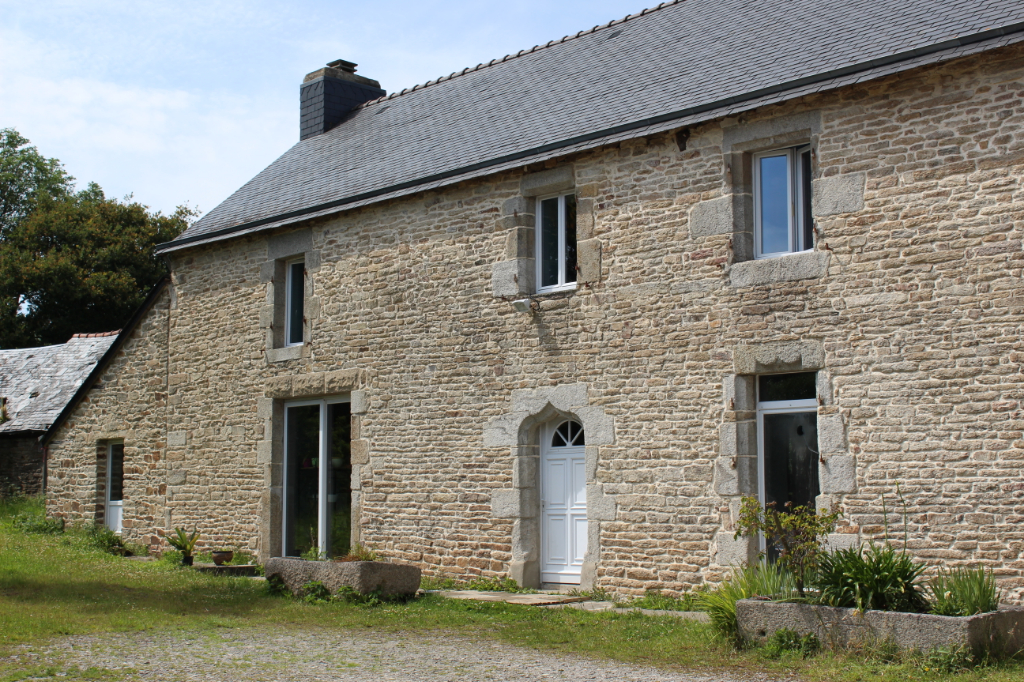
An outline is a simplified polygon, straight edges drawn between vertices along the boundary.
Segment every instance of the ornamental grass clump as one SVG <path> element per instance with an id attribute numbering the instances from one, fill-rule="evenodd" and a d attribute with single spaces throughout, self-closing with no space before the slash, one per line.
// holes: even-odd
<path id="1" fill-rule="evenodd" d="M 819 599 L 821 604 L 837 607 L 855 608 L 861 611 L 871 610 L 915 612 L 924 612 L 928 610 L 928 604 L 919 581 L 926 566 L 915 563 L 905 551 L 898 551 L 888 543 L 881 545 L 872 545 L 862 552 L 860 548 L 843 549 L 821 555 L 818 560 L 815 584 L 820 592 Z"/>
<path id="2" fill-rule="evenodd" d="M 955 616 L 969 616 L 998 610 L 1001 595 L 996 583 L 995 575 L 983 566 L 975 568 L 958 568 L 947 571 L 940 569 L 937 575 L 929 581 L 929 590 L 931 594 L 931 612 L 938 615 Z"/>
<path id="3" fill-rule="evenodd" d="M 738 627 L 736 615 L 736 601 L 757 596 L 770 598 L 776 600 L 791 599 L 797 596 L 796 582 L 791 572 L 777 564 L 763 564 L 736 569 L 731 576 L 715 589 L 701 595 L 699 608 L 707 612 L 712 626 L 719 634 L 733 641 L 738 641 Z"/>

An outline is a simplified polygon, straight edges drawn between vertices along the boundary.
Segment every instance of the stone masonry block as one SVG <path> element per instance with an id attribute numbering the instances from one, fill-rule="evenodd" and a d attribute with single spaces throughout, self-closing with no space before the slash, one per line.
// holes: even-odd
<path id="1" fill-rule="evenodd" d="M 615 443 L 614 418 L 605 412 L 604 407 L 594 407 L 579 407 L 574 410 L 575 414 L 579 417 L 584 427 L 586 444 L 591 445 L 610 445 Z"/>
<path id="2" fill-rule="evenodd" d="M 514 216 L 505 216 L 498 219 L 496 226 L 497 231 L 511 230 L 517 227 L 535 228 L 535 216 L 531 214 L 519 214 Z"/>
<path id="3" fill-rule="evenodd" d="M 173 431 L 167 433 L 167 443 L 168 447 L 182 447 L 186 446 L 187 438 L 187 431 Z"/>
<path id="4" fill-rule="evenodd" d="M 365 439 L 355 439 L 350 442 L 350 460 L 353 465 L 360 465 L 369 463 L 369 441 Z"/>
<path id="5" fill-rule="evenodd" d="M 167 485 L 183 485 L 187 479 L 186 472 L 183 470 L 172 470 L 168 472 Z"/>
<path id="6" fill-rule="evenodd" d="M 821 370 L 824 366 L 825 356 L 822 342 L 815 340 L 807 341 L 791 341 L 737 346 L 733 353 L 734 369 L 737 374 L 755 374 L 791 371 L 795 372 Z"/>
<path id="7" fill-rule="evenodd" d="M 719 428 L 720 454 L 724 457 L 747 456 L 757 456 L 757 446 L 756 422 L 752 421 L 744 422 L 724 422 Z"/>
<path id="8" fill-rule="evenodd" d="M 616 517 L 617 507 L 614 496 L 611 496 L 604 493 L 603 486 L 595 483 L 587 485 L 586 493 L 587 497 L 587 516 L 588 520 L 605 521 L 614 521 Z"/>
<path id="9" fill-rule="evenodd" d="M 738 288 L 809 279 L 818 279 L 827 275 L 830 253 L 823 251 L 810 251 L 797 253 L 776 257 L 751 260 L 735 263 L 729 268 L 730 286 Z"/>
<path id="10" fill-rule="evenodd" d="M 845 428 L 841 415 L 835 414 L 831 415 L 819 415 L 817 419 L 818 441 L 819 450 L 822 454 L 843 453 L 847 451 Z"/>
<path id="11" fill-rule="evenodd" d="M 577 279 L 579 283 L 595 283 L 601 281 L 602 251 L 602 244 L 600 239 L 588 239 L 577 242 L 578 266 Z"/>
<path id="12" fill-rule="evenodd" d="M 535 199 L 522 196 L 515 196 L 504 201 L 501 208 L 501 214 L 505 216 L 514 216 L 518 214 L 526 214 L 533 215 L 535 210 Z"/>
<path id="13" fill-rule="evenodd" d="M 312 230 L 308 228 L 274 235 L 269 238 L 267 244 L 268 260 L 274 260 L 296 256 L 312 250 Z"/>
<path id="14" fill-rule="evenodd" d="M 533 518 L 536 514 L 536 489 L 497 489 L 492 492 L 491 502 L 492 508 L 492 517 L 497 518 Z"/>
<path id="15" fill-rule="evenodd" d="M 363 377 L 360 370 L 351 369 L 324 373 L 324 390 L 326 395 L 333 395 L 355 390 L 363 381 Z"/>
<path id="16" fill-rule="evenodd" d="M 812 209 L 814 217 L 821 217 L 863 211 L 866 175 L 862 172 L 857 172 L 817 179 L 813 181 L 812 192 Z"/>
<path id="17" fill-rule="evenodd" d="M 727 195 L 719 198 L 703 201 L 696 204 L 690 209 L 689 216 L 690 235 L 695 238 L 735 232 L 736 228 L 733 209 L 734 195 Z"/>
<path id="18" fill-rule="evenodd" d="M 730 457 L 722 456 L 715 461 L 715 492 L 722 496 L 753 495 L 757 494 L 757 459 L 753 456 L 742 456 Z"/>
<path id="19" fill-rule="evenodd" d="M 292 397 L 292 377 L 288 376 L 282 377 L 272 377 L 267 380 L 265 386 L 265 396 L 271 398 L 288 398 Z"/>
<path id="20" fill-rule="evenodd" d="M 825 461 L 819 468 L 821 491 L 824 494 L 851 493 L 856 491 L 856 458 L 851 455 L 832 455 L 825 457 Z"/>
<path id="21" fill-rule="evenodd" d="M 534 254 L 534 229 L 530 227 L 514 227 L 509 231 L 506 242 L 505 257 L 510 260 L 522 258 L 527 259 L 532 258 Z"/>
<path id="22" fill-rule="evenodd" d="M 513 478 L 512 480 L 514 488 L 536 488 L 537 484 L 537 476 L 539 461 L 537 457 L 515 457 L 513 461 Z"/>
<path id="23" fill-rule="evenodd" d="M 537 522 L 532 519 L 521 519 L 517 518 L 513 524 L 512 541 L 512 554 L 515 559 L 521 561 L 537 561 L 540 557 L 540 542 Z"/>
<path id="24" fill-rule="evenodd" d="M 274 279 L 276 265 L 272 259 L 266 262 L 260 264 L 260 281 L 263 283 L 268 283 Z"/>
<path id="25" fill-rule="evenodd" d="M 258 419 L 269 419 L 273 417 L 274 400 L 270 398 L 261 397 L 256 399 L 256 414 Z"/>
<path id="26" fill-rule="evenodd" d="M 573 166 L 566 165 L 555 168 L 534 173 L 525 174 L 521 181 L 521 194 L 525 197 L 535 197 L 570 190 L 575 187 L 575 175 Z"/>
<path id="27" fill-rule="evenodd" d="M 592 481 L 596 479 L 599 463 L 600 451 L 600 447 L 595 445 L 587 445 L 585 449 L 585 475 L 587 481 Z"/>
<path id="28" fill-rule="evenodd" d="M 859 533 L 833 533 L 828 535 L 825 543 L 827 550 L 832 551 L 843 549 L 853 549 L 860 546 L 861 542 Z"/>
<path id="29" fill-rule="evenodd" d="M 531 415 L 527 412 L 511 412 L 491 419 L 485 426 L 483 432 L 484 447 L 510 447 L 519 445 L 519 429 L 524 420 Z"/>
<path id="30" fill-rule="evenodd" d="M 312 374 L 300 375 L 293 377 L 292 382 L 292 395 L 295 397 L 314 397 L 324 395 L 324 373 L 310 373 Z"/>
<path id="31" fill-rule="evenodd" d="M 350 399 L 350 403 L 351 413 L 355 415 L 364 414 L 368 411 L 369 403 L 369 399 L 366 391 L 362 390 L 356 390 L 351 392 Z"/>
<path id="32" fill-rule="evenodd" d="M 511 260 L 503 261 L 494 264 L 491 279 L 493 297 L 527 296 L 534 293 L 535 269 L 535 260 L 531 258 L 519 258 Z"/>
<path id="33" fill-rule="evenodd" d="M 273 460 L 273 442 L 266 440 L 257 442 L 256 446 L 257 460 L 257 464 L 270 464 Z"/>
<path id="34" fill-rule="evenodd" d="M 714 547 L 713 562 L 720 566 L 729 566 L 736 567 L 749 564 L 755 561 L 758 553 L 756 540 L 746 537 L 734 538 L 733 533 L 726 531 L 720 531 L 716 537 Z"/>
<path id="35" fill-rule="evenodd" d="M 727 411 L 750 411 L 756 409 L 756 400 L 755 377 L 748 375 L 737 375 L 729 374 L 723 380 L 724 406 Z"/>

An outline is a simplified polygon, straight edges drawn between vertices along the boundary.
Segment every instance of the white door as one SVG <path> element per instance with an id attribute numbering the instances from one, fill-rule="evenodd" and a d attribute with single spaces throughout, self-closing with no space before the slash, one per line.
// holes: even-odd
<path id="1" fill-rule="evenodd" d="M 122 529 L 123 507 L 123 473 L 124 447 L 123 443 L 110 443 L 107 449 L 107 462 L 105 521 L 107 528 L 119 534 Z"/>
<path id="2" fill-rule="evenodd" d="M 587 546 L 586 481 L 584 428 L 577 422 L 565 421 L 552 428 L 546 429 L 542 436 L 541 475 L 541 516 L 542 556 L 541 581 L 546 583 L 579 584 L 582 565 Z"/>

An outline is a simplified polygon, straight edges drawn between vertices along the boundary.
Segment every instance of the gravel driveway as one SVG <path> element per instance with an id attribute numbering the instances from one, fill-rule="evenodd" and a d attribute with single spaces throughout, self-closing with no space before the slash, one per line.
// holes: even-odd
<path id="1" fill-rule="evenodd" d="M 85 668 L 92 666 L 123 672 L 128 680 L 214 680 L 218 682 L 283 681 L 420 681 L 543 680 L 547 682 L 615 681 L 628 682 L 747 682 L 770 679 L 760 675 L 737 676 L 715 672 L 670 672 L 647 667 L 540 652 L 499 643 L 467 639 L 441 634 L 434 635 L 351 631 L 319 631 L 303 628 L 228 630 L 198 633 L 141 633 L 67 637 L 25 649 L 19 656 L 24 665 L 55 664 Z"/>

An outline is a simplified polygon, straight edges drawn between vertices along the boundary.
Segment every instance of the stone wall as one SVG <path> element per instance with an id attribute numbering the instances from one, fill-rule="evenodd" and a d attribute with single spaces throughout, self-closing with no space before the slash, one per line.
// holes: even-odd
<path id="1" fill-rule="evenodd" d="M 141 350 L 110 369 L 102 397 L 91 398 L 52 446 L 51 508 L 89 515 L 91 453 L 101 414 L 127 432 L 153 435 L 125 452 L 154 459 L 136 489 L 158 513 L 124 512 L 142 536 L 177 525 L 197 525 L 207 537 L 273 554 L 280 465 L 282 400 L 316 391 L 353 392 L 353 486 L 362 542 L 433 572 L 496 574 L 526 570 L 532 551 L 528 536 L 531 419 L 539 415 L 595 418 L 611 432 L 587 452 L 594 520 L 588 557 L 593 585 L 635 593 L 651 588 L 674 592 L 721 578 L 725 566 L 750 556 L 751 545 L 733 541 L 733 521 L 740 496 L 751 492 L 751 376 L 800 367 L 819 371 L 819 431 L 822 435 L 822 502 L 843 505 L 848 521 L 834 541 L 850 543 L 881 536 L 883 496 L 894 528 L 907 527 L 910 548 L 922 561 L 947 566 L 979 561 L 996 568 L 1016 600 L 1024 587 L 1024 407 L 1021 272 L 1024 225 L 1024 49 L 1012 47 L 691 127 L 688 134 L 637 139 L 558 161 L 340 214 L 266 238 L 253 235 L 176 254 L 166 373 Z M 815 152 L 816 251 L 769 261 L 750 261 L 744 159 L 755 150 L 809 141 Z M 506 298 L 530 293 L 515 287 L 531 220 L 515 213 L 535 173 L 570 166 L 589 258 L 586 284 L 574 292 L 537 297 L 532 312 L 516 312 Z M 273 348 L 275 261 L 293 255 L 282 244 L 299 244 L 307 265 L 307 342 L 299 352 Z M 167 382 L 166 444 L 155 424 L 163 376 Z M 137 403 L 129 386 L 151 383 Z M 909 511 L 905 519 L 897 503 L 897 482 Z M 556 391 L 584 392 L 559 404 Z M 126 402 L 101 408 L 116 393 Z"/>
<path id="2" fill-rule="evenodd" d="M 123 536 L 126 540 L 156 547 L 161 545 L 160 534 L 176 521 L 165 514 L 165 498 L 169 476 L 166 458 L 169 437 L 166 428 L 168 315 L 172 294 L 165 288 L 92 388 L 67 420 L 56 431 L 49 443 L 46 501 L 48 514 L 73 520 L 103 522 L 106 493 L 106 445 L 111 442 L 124 441 Z"/>
<path id="3" fill-rule="evenodd" d="M 43 452 L 38 440 L 40 434 L 36 433 L 21 437 L 0 437 L 0 490 L 5 492 L 9 487 L 26 494 L 33 495 L 41 492 L 43 484 Z"/>

